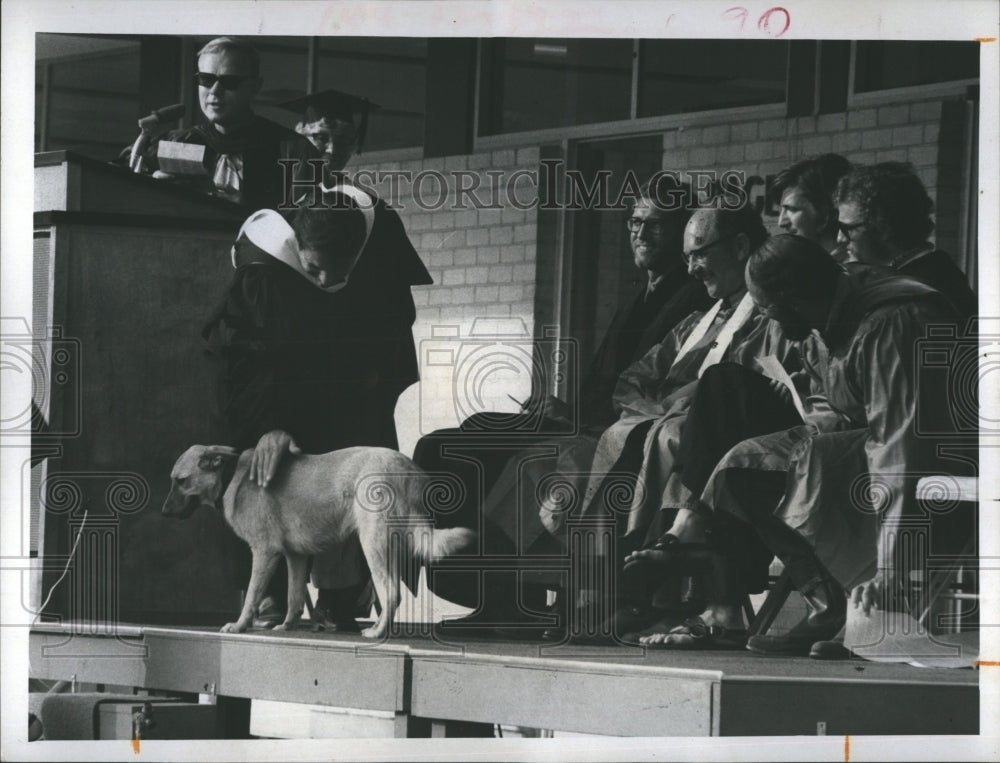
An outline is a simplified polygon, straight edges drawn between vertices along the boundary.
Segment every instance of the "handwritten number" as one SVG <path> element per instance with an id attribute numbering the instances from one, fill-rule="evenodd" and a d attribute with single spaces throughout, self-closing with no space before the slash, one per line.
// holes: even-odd
<path id="1" fill-rule="evenodd" d="M 758 29 L 765 34 L 773 38 L 781 37 L 789 28 L 791 21 L 789 11 L 782 7 L 772 7 L 759 17 L 757 24 Z M 746 19 L 750 16 L 747 7 L 735 6 L 726 10 L 722 15 L 731 19 L 739 19 L 739 31 L 742 35 L 745 30 Z M 776 14 L 781 14 L 782 18 L 771 19 Z M 776 28 L 780 25 L 780 29 Z"/>
<path id="2" fill-rule="evenodd" d="M 773 7 L 764 13 L 758 21 L 758 28 L 770 36 L 775 37 L 779 37 L 787 31 L 790 25 L 790 14 L 784 7 Z M 771 27 L 771 19 L 772 15 L 780 12 L 784 17 L 784 24 L 779 31 L 772 32 Z"/>
<path id="3" fill-rule="evenodd" d="M 740 25 L 741 34 L 744 30 L 746 20 L 749 14 L 748 10 L 744 7 L 735 6 L 737 7 L 732 7 L 726 10 L 723 15 L 729 17 L 738 17 Z"/>

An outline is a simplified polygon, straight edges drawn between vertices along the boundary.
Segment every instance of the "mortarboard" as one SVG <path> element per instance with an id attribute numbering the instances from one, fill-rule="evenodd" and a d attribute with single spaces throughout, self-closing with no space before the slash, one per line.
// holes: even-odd
<path id="1" fill-rule="evenodd" d="M 342 120 L 354 124 L 354 114 L 361 115 L 357 126 L 357 149 L 361 150 L 366 132 L 369 113 L 380 108 L 378 104 L 372 103 L 367 99 L 332 89 L 328 89 L 290 100 L 276 105 L 282 108 L 302 116 L 306 122 L 315 122 L 325 117 Z"/>

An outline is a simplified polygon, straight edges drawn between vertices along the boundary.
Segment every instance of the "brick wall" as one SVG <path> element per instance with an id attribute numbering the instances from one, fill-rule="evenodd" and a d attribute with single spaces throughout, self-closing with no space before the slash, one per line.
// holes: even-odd
<path id="1" fill-rule="evenodd" d="M 505 189 L 485 172 L 502 170 L 507 179 L 519 170 L 537 171 L 540 150 L 531 147 L 417 161 L 381 164 L 365 168 L 377 171 L 405 171 L 416 179 L 421 172 L 436 171 L 447 177 L 448 195 L 442 199 L 437 182 L 428 178 L 419 187 L 416 196 L 437 209 L 422 209 L 416 201 L 410 183 L 400 183 L 398 211 L 411 240 L 433 278 L 435 284 L 412 289 L 418 313 L 414 329 L 421 369 L 420 388 L 407 390 L 396 409 L 401 451 L 409 453 L 420 435 L 441 427 L 456 426 L 463 417 L 477 410 L 513 411 L 518 407 L 507 395 L 523 400 L 530 394 L 530 376 L 519 371 L 523 348 L 530 348 L 535 329 L 535 307 L 537 210 L 520 210 L 505 202 Z M 461 200 L 466 209 L 456 208 L 459 194 L 454 172 L 474 172 L 481 182 L 474 196 L 490 208 L 477 209 L 467 195 Z M 389 197 L 388 180 L 375 186 L 384 199 Z M 529 186 L 519 184 L 522 199 L 532 198 Z M 483 336 L 511 336 L 511 341 L 481 340 Z M 467 175 L 466 188 L 475 184 Z"/>
<path id="2" fill-rule="evenodd" d="M 841 113 L 809 117 L 750 120 L 724 125 L 689 127 L 664 134 L 663 168 L 682 170 L 742 170 L 750 177 L 765 178 L 798 161 L 829 152 L 839 153 L 853 163 L 868 164 L 885 161 L 906 161 L 912 164 L 936 204 L 936 234 L 938 246 L 958 255 L 958 181 L 954 176 L 960 165 L 943 159 L 960 151 L 961 130 L 954 128 L 955 118 L 946 118 L 946 105 L 939 100 L 859 109 Z M 773 232 L 778 232 L 776 215 L 764 218 Z M 948 182 L 942 187 L 940 175 L 948 175 Z M 760 195 L 764 189 L 758 186 L 750 195 Z M 938 190 L 944 191 L 938 204 Z"/>

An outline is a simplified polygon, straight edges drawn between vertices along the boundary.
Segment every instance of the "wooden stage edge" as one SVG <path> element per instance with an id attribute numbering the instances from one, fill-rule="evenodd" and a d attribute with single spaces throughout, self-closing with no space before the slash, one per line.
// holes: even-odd
<path id="1" fill-rule="evenodd" d="M 793 657 L 763 657 L 743 651 L 682 652 L 613 646 L 601 647 L 479 640 L 443 645 L 425 632 L 374 643 L 355 635 L 313 633 L 309 630 L 223 634 L 213 629 L 127 625 L 95 627 L 83 624 L 40 624 L 30 633 L 30 677 L 173 691 L 393 712 L 404 735 L 418 718 L 440 725 L 472 722 L 623 736 L 720 736 L 979 734 L 979 674 L 971 669 L 927 669 L 857 660 L 825 662 Z"/>

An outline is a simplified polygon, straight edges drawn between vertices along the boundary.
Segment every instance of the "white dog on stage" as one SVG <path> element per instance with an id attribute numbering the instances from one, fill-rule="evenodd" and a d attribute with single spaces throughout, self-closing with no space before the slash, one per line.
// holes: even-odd
<path id="1" fill-rule="evenodd" d="M 223 627 L 223 632 L 244 632 L 249 626 L 279 560 L 284 555 L 288 568 L 288 610 L 281 630 L 298 623 L 305 602 L 308 557 L 342 547 L 355 533 L 359 537 L 382 608 L 377 622 L 361 634 L 372 639 L 387 635 L 400 600 L 400 581 L 405 565 L 422 564 L 444 557 L 475 540 L 475 533 L 465 528 L 434 530 L 425 505 L 431 480 L 411 459 L 391 449 L 357 446 L 320 455 L 300 455 L 288 458 L 276 478 L 264 489 L 247 478 L 253 449 L 241 453 L 229 447 L 196 445 L 188 449 L 177 461 L 171 473 L 172 486 L 161 513 L 184 519 L 199 506 L 217 508 L 221 499 L 225 519 L 239 537 L 248 543 L 252 552 L 252 573 L 240 619 Z"/>

